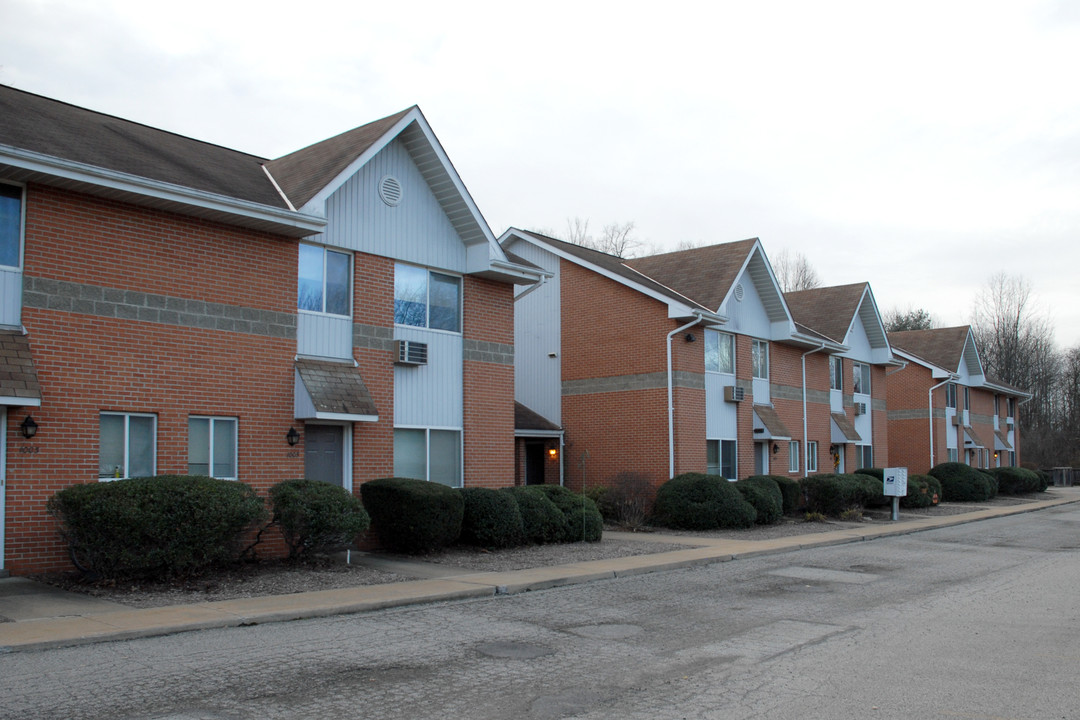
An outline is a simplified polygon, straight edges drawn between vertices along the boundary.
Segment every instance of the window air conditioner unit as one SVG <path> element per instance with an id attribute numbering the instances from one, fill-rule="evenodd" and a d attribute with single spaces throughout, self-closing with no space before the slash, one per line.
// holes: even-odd
<path id="1" fill-rule="evenodd" d="M 1014 425 L 1014 418 L 1012 417 L 1008 417 L 1007 416 L 1006 421 L 1007 426 L 1011 426 L 1010 427 Z"/>
<path id="2" fill-rule="evenodd" d="M 427 344 L 414 341 L 402 340 L 395 340 L 396 355 L 395 364 L 413 366 L 426 365 L 428 362 L 428 348 Z"/>
<path id="3" fill-rule="evenodd" d="M 867 408 L 866 403 L 860 402 L 854 404 L 855 415 L 858 416 L 867 414 Z"/>
<path id="4" fill-rule="evenodd" d="M 724 400 L 727 402 L 731 402 L 735 403 L 743 401 L 745 398 L 745 390 L 743 387 L 735 386 L 724 386 Z"/>
<path id="5" fill-rule="evenodd" d="M 951 420 L 951 424 L 955 426 L 961 426 L 961 419 L 959 414 L 954 414 Z"/>

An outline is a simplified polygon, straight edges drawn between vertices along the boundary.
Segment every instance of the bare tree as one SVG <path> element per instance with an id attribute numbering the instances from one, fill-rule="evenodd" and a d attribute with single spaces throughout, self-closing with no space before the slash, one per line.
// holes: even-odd
<path id="1" fill-rule="evenodd" d="M 567 227 L 564 239 L 568 242 L 586 247 L 594 248 L 594 239 L 589 235 L 588 230 L 589 220 L 574 216 L 574 218 L 567 218 L 566 225 Z"/>
<path id="2" fill-rule="evenodd" d="M 782 249 L 771 262 L 774 273 L 783 292 L 793 292 L 821 287 L 821 281 L 817 272 L 802 253 L 796 253 L 793 257 L 787 249 Z"/>
<path id="3" fill-rule="evenodd" d="M 567 219 L 565 239 L 571 243 L 610 254 L 620 258 L 633 257 L 645 244 L 632 234 L 636 226 L 634 221 L 628 221 L 621 223 L 612 223 L 605 225 L 599 237 L 592 236 L 588 230 L 589 220 L 576 217 Z"/>
<path id="4" fill-rule="evenodd" d="M 883 317 L 886 332 L 895 332 L 913 330 L 921 330 L 932 329 L 938 325 L 937 319 L 928 311 L 922 308 L 913 308 L 909 306 L 906 310 L 894 308 L 886 312 Z"/>

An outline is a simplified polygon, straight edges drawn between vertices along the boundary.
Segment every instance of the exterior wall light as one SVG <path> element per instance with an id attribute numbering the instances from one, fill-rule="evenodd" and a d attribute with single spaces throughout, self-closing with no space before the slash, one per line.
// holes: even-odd
<path id="1" fill-rule="evenodd" d="M 559 454 L 558 448 L 549 448 L 548 451 L 549 458 L 552 460 L 558 460 L 558 452 Z"/>
<path id="2" fill-rule="evenodd" d="M 286 436 L 287 441 L 290 446 L 294 446 L 297 445 L 300 439 L 300 435 L 294 427 L 290 427 L 290 428 Z"/>
<path id="3" fill-rule="evenodd" d="M 24 438 L 31 439 L 35 436 L 38 430 L 38 424 L 34 421 L 32 417 L 28 415 L 20 425 L 20 431 Z"/>
<path id="4" fill-rule="evenodd" d="M 779 446 L 775 441 L 772 447 L 772 452 L 775 456 L 779 451 Z"/>

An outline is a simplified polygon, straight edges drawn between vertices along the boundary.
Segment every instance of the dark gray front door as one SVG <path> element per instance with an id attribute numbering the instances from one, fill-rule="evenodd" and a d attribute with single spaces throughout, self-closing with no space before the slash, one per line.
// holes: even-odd
<path id="1" fill-rule="evenodd" d="M 305 429 L 305 478 L 313 480 L 317 480 L 343 487 L 344 428 L 340 426 L 306 424 Z"/>
<path id="2" fill-rule="evenodd" d="M 544 442 L 530 442 L 525 444 L 526 480 L 526 485 L 537 485 L 545 483 L 545 475 L 544 468 L 547 455 Z"/>

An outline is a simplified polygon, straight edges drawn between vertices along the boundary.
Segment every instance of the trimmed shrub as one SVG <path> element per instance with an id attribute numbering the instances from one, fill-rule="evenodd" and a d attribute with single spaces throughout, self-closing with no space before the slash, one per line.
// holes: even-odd
<path id="1" fill-rule="evenodd" d="M 289 550 L 290 557 L 295 558 L 328 551 L 351 543 L 370 526 L 370 519 L 360 499 L 341 487 L 310 479 L 293 479 L 276 484 L 268 491 L 273 511 L 273 520 L 279 527 Z"/>
<path id="2" fill-rule="evenodd" d="M 525 532 L 521 513 L 518 508 L 518 504 L 512 496 L 493 489 L 477 487 L 462 489 L 461 493 L 464 505 L 460 542 L 481 547 L 501 548 L 519 545 L 525 541 Z"/>
<path id="3" fill-rule="evenodd" d="M 880 468 L 862 468 L 853 473 L 859 480 L 863 492 L 862 503 L 863 507 L 883 507 L 891 504 L 891 496 L 884 495 L 884 470 Z"/>
<path id="4" fill-rule="evenodd" d="M 73 562 L 81 571 L 104 578 L 138 577 L 153 578 L 193 574 L 208 567 L 235 560 L 239 553 L 242 533 L 267 518 L 264 503 L 248 485 L 200 476 L 163 475 L 70 486 L 56 493 L 47 501 L 47 510 L 56 520 Z"/>
<path id="5" fill-rule="evenodd" d="M 438 483 L 406 478 L 385 478 L 370 481 L 361 485 L 362 502 L 383 545 L 389 550 L 407 553 L 419 553 L 443 548 L 456 542 L 461 533 L 464 508 L 463 496 L 455 489 Z"/>
<path id="6" fill-rule="evenodd" d="M 976 470 L 965 464 L 956 462 L 948 462 L 937 465 L 928 473 L 940 481 L 942 488 L 942 499 L 952 502 L 980 502 L 992 498 L 996 492 L 996 482 L 992 484 L 989 476 Z"/>
<path id="7" fill-rule="evenodd" d="M 772 524 L 779 521 L 783 513 L 783 497 L 777 483 L 770 476 L 752 476 L 735 483 L 736 488 L 742 493 L 744 499 L 752 505 L 757 513 L 755 523 L 762 525 Z"/>
<path id="8" fill-rule="evenodd" d="M 1038 492 L 1045 492 L 1052 483 L 1053 481 L 1051 474 L 1044 470 L 1039 469 L 1034 471 L 1039 478 Z"/>
<path id="9" fill-rule="evenodd" d="M 928 474 L 923 475 L 918 475 L 918 477 L 928 484 L 928 492 L 931 496 L 932 502 L 935 505 L 942 501 L 943 491 L 941 483 L 937 478 Z"/>
<path id="10" fill-rule="evenodd" d="M 1015 495 L 1038 492 L 1042 481 L 1036 472 L 1018 467 L 1001 467 L 985 470 L 986 473 L 996 478 L 1000 494 Z"/>
<path id="11" fill-rule="evenodd" d="M 643 474 L 632 472 L 623 472 L 616 475 L 610 482 L 610 487 L 605 489 L 597 502 L 604 519 L 624 527 L 631 528 L 641 527 L 647 519 L 654 502 L 655 492 L 649 478 Z"/>
<path id="12" fill-rule="evenodd" d="M 542 491 L 536 490 L 537 486 L 506 487 L 500 490 L 515 500 L 522 518 L 525 537 L 527 541 L 538 544 L 557 542 L 563 530 L 564 518 L 558 507 Z"/>
<path id="13" fill-rule="evenodd" d="M 722 528 L 747 528 L 754 524 L 757 513 L 753 506 L 744 499 L 741 492 L 724 478 L 696 473 L 686 473 L 666 481 L 658 490 L 654 510 L 654 517 L 658 524 L 677 529 L 704 530 Z"/>
<path id="14" fill-rule="evenodd" d="M 582 494 L 577 494 L 562 486 L 554 485 L 536 485 L 531 487 L 547 496 L 563 514 L 563 526 L 556 542 L 577 542 L 581 541 L 596 542 L 602 538 L 603 520 L 599 510 L 594 502 Z"/>
<path id="15" fill-rule="evenodd" d="M 990 495 L 991 499 L 997 496 L 999 492 L 999 484 L 997 478 L 993 475 L 982 469 L 978 469 L 977 472 L 985 478 L 989 485 L 991 494 Z"/>
<path id="16" fill-rule="evenodd" d="M 847 474 L 817 474 L 804 478 L 801 482 L 806 498 L 807 511 L 812 513 L 817 512 L 828 516 L 839 517 L 844 511 L 860 506 L 866 492 L 861 477 Z"/>
<path id="17" fill-rule="evenodd" d="M 912 508 L 916 509 L 929 507 L 934 504 L 933 495 L 930 490 L 930 486 L 926 479 L 927 476 L 919 475 L 909 475 L 907 482 L 907 495 L 900 498 L 900 506 L 906 508 Z"/>
<path id="18" fill-rule="evenodd" d="M 769 475 L 771 476 L 751 476 L 754 477 L 767 477 L 773 480 L 776 484 L 782 495 L 782 511 L 785 516 L 795 515 L 804 505 L 803 492 L 798 480 L 783 476 Z"/>

